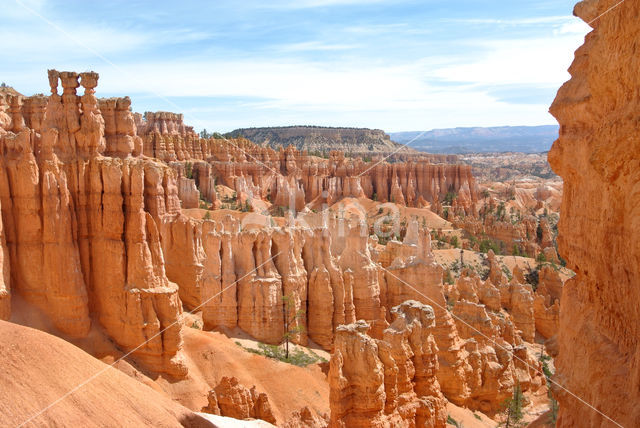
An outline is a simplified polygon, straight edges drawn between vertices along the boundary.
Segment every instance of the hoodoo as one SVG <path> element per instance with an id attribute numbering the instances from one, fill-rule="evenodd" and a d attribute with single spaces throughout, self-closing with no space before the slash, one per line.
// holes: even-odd
<path id="1" fill-rule="evenodd" d="M 201 138 L 178 114 L 165 112 L 134 114 L 129 97 L 97 99 L 98 74 L 49 71 L 50 95 L 0 97 L 0 318 L 45 330 L 71 342 L 194 411 L 210 413 L 209 417 L 257 418 L 287 427 L 414 426 L 445 427 L 449 407 L 500 421 L 503 404 L 517 389 L 525 393 L 531 416 L 548 402 L 542 341 L 557 334 L 564 271 L 557 264 L 551 227 L 537 199 L 526 218 L 508 217 L 491 195 L 482 198 L 470 166 L 459 164 L 455 157 L 408 154 L 399 159 L 349 157 L 335 150 L 326 158 L 290 147 L 276 151 L 244 139 Z M 527 237 L 523 247 L 539 257 L 539 265 L 525 274 L 521 269 L 535 259 L 494 254 L 487 233 L 510 242 Z M 439 215 L 465 225 L 466 233 Z M 562 420 L 571 421 L 570 404 Z M 561 336 L 561 352 L 569 339 Z M 624 168 L 614 178 L 626 177 Z M 288 383 L 299 389 L 289 393 Z"/>

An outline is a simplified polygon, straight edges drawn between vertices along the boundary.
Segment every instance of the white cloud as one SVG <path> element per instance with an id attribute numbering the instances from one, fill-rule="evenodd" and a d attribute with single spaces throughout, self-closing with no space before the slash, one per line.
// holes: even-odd
<path id="1" fill-rule="evenodd" d="M 33 92 L 47 92 L 46 67 L 81 71 L 93 69 L 101 74 L 98 93 L 132 95 L 136 106 L 135 94 L 157 96 L 157 102 L 145 104 L 151 109 L 170 109 L 186 111 L 186 120 L 198 126 L 223 130 L 241 126 L 305 123 L 379 127 L 392 131 L 457 126 L 540 124 L 553 122 L 545 104 L 509 104 L 488 93 L 485 87 L 520 86 L 559 87 L 568 77 L 566 70 L 588 27 L 569 17 L 552 17 L 521 20 L 520 25 L 551 23 L 554 29 L 546 35 L 528 38 L 476 41 L 467 41 L 469 55 L 463 57 L 455 54 L 384 63 L 384 58 L 364 59 L 355 52 L 350 62 L 329 61 L 320 55 L 311 62 L 288 60 L 286 54 L 307 51 L 341 51 L 359 47 L 348 43 L 328 43 L 318 40 L 276 46 L 282 55 L 275 57 L 226 57 L 201 55 L 197 59 L 167 56 L 152 60 L 131 56 L 168 43 L 199 41 L 209 38 L 211 34 L 187 29 L 166 32 L 156 29 L 146 32 L 117 29 L 106 26 L 67 23 L 58 30 L 32 15 L 0 28 L 0 39 L 3 43 L 2 79 L 19 89 L 34 88 Z M 232 113 L 167 104 L 167 97 L 237 97 L 251 100 Z M 375 0 L 306 0 L 295 2 L 300 7 L 370 3 Z M 356 26 L 347 31 L 359 33 L 376 30 L 400 30 L 397 25 L 391 24 L 373 28 Z M 39 9 L 46 8 L 45 0 L 32 0 Z M 113 60 L 116 66 L 109 64 L 99 56 Z"/>
<path id="2" fill-rule="evenodd" d="M 3 57 L 8 58 L 14 58 L 21 61 L 29 60 L 48 61 L 55 61 L 66 58 L 94 56 L 95 51 L 104 55 L 129 51 L 141 48 L 153 40 L 152 36 L 140 33 L 126 32 L 107 27 L 80 25 L 73 26 L 73 28 L 58 30 L 43 23 L 38 23 L 28 27 L 29 31 L 18 32 L 6 27 L 0 28 L 0 40 L 3 40 Z"/>
<path id="3" fill-rule="evenodd" d="M 503 19 L 486 19 L 480 18 L 458 19 L 443 19 L 442 22 L 444 22 L 474 24 L 499 25 L 538 25 L 561 24 L 574 19 L 574 18 L 566 16 L 543 16 L 545 17 L 525 18 Z"/>
<path id="4" fill-rule="evenodd" d="M 461 61 L 457 64 L 442 67 L 432 71 L 431 76 L 445 81 L 458 82 L 467 82 L 482 85 L 529 85 L 558 86 L 569 78 L 567 70 L 573 58 L 573 53 L 583 42 L 584 32 L 558 35 L 551 34 L 547 37 L 537 38 L 488 41 L 477 43 L 477 48 L 484 53 L 466 61 Z"/>

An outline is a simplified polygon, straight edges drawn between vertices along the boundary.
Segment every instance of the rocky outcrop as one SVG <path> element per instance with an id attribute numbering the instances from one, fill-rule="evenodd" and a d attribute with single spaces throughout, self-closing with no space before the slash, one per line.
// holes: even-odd
<path id="1" fill-rule="evenodd" d="M 556 380 L 562 387 L 555 390 L 560 406 L 558 426 L 602 426 L 611 423 L 610 418 L 623 426 L 640 426 L 640 409 L 636 404 L 640 398 L 639 378 L 640 362 L 638 321 L 640 237 L 639 140 L 637 134 L 637 112 L 640 107 L 637 42 L 640 31 L 640 3 L 632 1 L 591 0 L 579 2 L 574 12 L 592 27 L 569 70 L 572 77 L 560 90 L 550 110 L 561 124 L 560 135 L 548 156 L 553 169 L 565 180 L 558 241 L 560 253 L 576 276 L 565 284 L 562 294 Z"/>
<path id="2" fill-rule="evenodd" d="M 4 227 L 0 216 L 0 267 L 2 275 L 0 285 L 0 320 L 9 320 L 11 313 L 11 304 L 10 269 L 10 259 L 5 237 Z"/>
<path id="3" fill-rule="evenodd" d="M 346 247 L 338 259 L 338 264 L 343 272 L 350 271 L 348 284 L 352 287 L 353 303 L 355 310 L 355 318 L 364 320 L 372 324 L 375 336 L 382 328 L 381 322 L 384 318 L 384 309 L 381 305 L 380 277 L 378 267 L 372 260 L 368 245 L 368 227 L 363 223 L 358 223 L 348 229 L 346 240 Z"/>
<path id="4" fill-rule="evenodd" d="M 39 132 L 28 127 L 15 108 L 10 132 L 1 133 L 0 197 L 4 235 L 8 257 L 3 259 L 3 269 L 11 269 L 11 288 L 49 317 L 55 329 L 65 335 L 80 338 L 88 334 L 92 321 L 98 322 L 113 341 L 145 365 L 150 370 L 182 377 L 187 372 L 178 354 L 181 344 L 179 319 L 182 311 L 177 286 L 166 278 L 158 226 L 162 217 L 180 207 L 175 192 L 175 176 L 166 166 L 137 158 L 119 159 L 102 156 L 106 148 L 105 123 L 94 94 L 99 75 L 91 72 L 79 74 L 49 70 L 51 91 Z M 82 84 L 85 94 L 78 97 L 75 89 Z M 64 89 L 62 96 L 57 93 L 60 80 Z"/>
<path id="5" fill-rule="evenodd" d="M 321 417 L 314 414 L 308 406 L 304 406 L 300 411 L 295 411 L 290 417 L 283 425 L 283 428 L 327 428 L 328 417 L 326 414 Z"/>
<path id="6" fill-rule="evenodd" d="M 391 310 L 395 321 L 384 331 L 382 341 L 367 336 L 369 325 L 363 321 L 339 327 L 336 332 L 335 349 L 331 359 L 329 373 L 331 416 L 329 427 L 431 426 L 444 427 L 446 423 L 446 401 L 440 391 L 436 374 L 438 366 L 436 345 L 430 331 L 434 324 L 435 316 L 431 307 L 412 301 L 408 301 Z"/>
<path id="7" fill-rule="evenodd" d="M 255 386 L 249 389 L 239 383 L 236 377 L 223 377 L 218 385 L 213 389 L 209 391 L 208 398 L 208 406 L 202 410 L 208 413 L 230 417 L 241 420 L 252 419 L 260 419 L 275 424 L 276 420 L 274 416 L 266 394 L 257 392 Z"/>
<path id="8" fill-rule="evenodd" d="M 394 201 L 399 204 L 413 206 L 424 205 L 427 201 L 435 203 L 444 199 L 449 191 L 458 194 L 456 205 L 458 212 L 469 214 L 475 213 L 475 204 L 478 199 L 476 182 L 471 172 L 471 166 L 447 163 L 450 159 L 429 155 L 413 154 L 402 163 L 389 164 L 383 157 L 366 162 L 359 158 L 346 158 L 342 151 L 330 151 L 328 159 L 311 156 L 290 146 L 285 149 L 281 147 L 276 151 L 270 148 L 258 146 L 243 138 L 217 139 L 202 139 L 182 123 L 181 115 L 160 112 L 144 114 L 146 119 L 139 118 L 137 125 L 138 133 L 143 138 L 143 154 L 168 162 L 179 161 L 191 163 L 195 183 L 205 199 L 211 202 L 215 201 L 213 181 L 231 188 L 244 197 L 266 199 L 278 206 L 293 207 L 300 211 L 308 203 L 319 200 L 330 205 L 343 197 L 365 197 L 382 201 Z"/>

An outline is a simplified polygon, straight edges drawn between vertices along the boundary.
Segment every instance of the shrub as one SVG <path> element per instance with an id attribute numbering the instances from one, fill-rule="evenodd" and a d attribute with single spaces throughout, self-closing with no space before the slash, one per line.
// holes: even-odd
<path id="1" fill-rule="evenodd" d="M 536 261 L 539 263 L 543 263 L 547 262 L 546 256 L 545 256 L 543 252 L 540 252 L 536 258 Z"/>
<path id="2" fill-rule="evenodd" d="M 447 284 L 452 285 L 454 284 L 454 280 L 449 269 L 447 269 L 446 271 L 445 269 L 443 281 Z"/>
<path id="3" fill-rule="evenodd" d="M 539 283 L 539 272 L 538 268 L 530 270 L 526 275 L 525 273 L 525 279 L 527 283 L 531 284 L 534 291 L 536 291 Z"/>
<path id="4" fill-rule="evenodd" d="M 272 345 L 261 343 L 259 343 L 257 349 L 243 347 L 246 351 L 283 362 L 302 367 L 319 362 L 328 362 L 310 349 L 309 354 L 300 349 L 296 349 L 290 352 L 288 358 L 285 354 L 285 350 L 281 347 L 277 345 Z"/>
<path id="5" fill-rule="evenodd" d="M 493 250 L 493 251 L 496 255 L 500 255 L 501 253 L 500 248 L 496 242 L 490 239 L 483 239 L 479 244 L 479 251 L 483 253 L 488 253 L 489 250 Z"/>
<path id="6" fill-rule="evenodd" d="M 454 192 L 450 191 L 449 193 L 448 191 L 443 200 L 443 204 L 446 205 L 451 205 L 456 198 L 457 198 L 457 194 Z"/>
<path id="7" fill-rule="evenodd" d="M 452 415 L 448 415 L 447 418 L 447 423 L 451 425 L 452 425 L 457 428 L 461 428 L 461 424 L 454 419 L 454 418 L 450 416 Z"/>

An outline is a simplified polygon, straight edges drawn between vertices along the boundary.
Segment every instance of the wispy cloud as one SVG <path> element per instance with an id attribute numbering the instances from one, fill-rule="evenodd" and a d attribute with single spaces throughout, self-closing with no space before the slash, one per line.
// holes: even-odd
<path id="1" fill-rule="evenodd" d="M 283 9 L 302 9 L 328 7 L 345 6 L 351 6 L 364 5 L 384 2 L 386 0 L 282 0 L 280 1 L 274 1 L 263 5 L 263 7 L 267 7 Z"/>
<path id="2" fill-rule="evenodd" d="M 569 16 L 563 15 L 561 16 L 528 17 L 522 18 L 505 19 L 477 18 L 458 18 L 454 19 L 448 18 L 442 19 L 442 22 L 465 24 L 496 25 L 538 25 L 561 24 L 569 22 L 573 20 L 573 18 Z"/>
<path id="3" fill-rule="evenodd" d="M 113 5 L 94 4 L 78 16 L 61 1 L 29 0 L 34 8 L 63 31 L 13 7 L 0 32 L 4 59 L 0 64 L 0 79 L 27 93 L 46 91 L 46 68 L 100 71 L 99 95 L 132 95 L 136 110 L 183 110 L 194 125 L 224 130 L 239 126 L 307 123 L 378 127 L 393 131 L 434 127 L 552 123 L 546 109 L 557 87 L 568 78 L 567 67 L 588 28 L 558 8 L 543 16 L 528 17 L 525 12 L 506 14 L 494 7 L 494 18 L 474 18 L 472 13 L 460 14 L 446 1 L 413 2 L 365 0 L 304 0 L 271 2 L 268 9 L 251 1 L 242 5 L 224 1 L 207 5 L 209 17 L 183 11 L 177 4 L 165 4 L 162 13 L 154 13 L 152 21 L 136 18 L 149 15 L 147 8 L 133 3 L 127 11 L 130 19 L 124 22 Z"/>
<path id="4" fill-rule="evenodd" d="M 276 50 L 283 52 L 298 52 L 321 51 L 341 51 L 355 49 L 359 47 L 359 45 L 353 44 L 336 44 L 326 43 L 318 41 L 308 41 L 310 42 L 305 42 L 283 45 L 276 47 Z"/>

